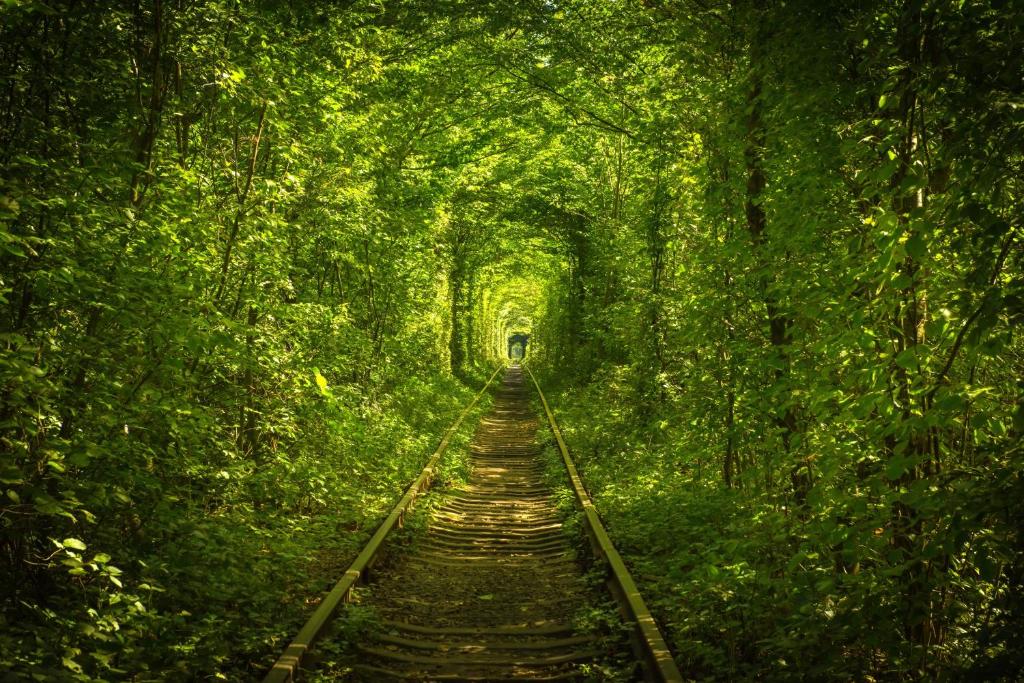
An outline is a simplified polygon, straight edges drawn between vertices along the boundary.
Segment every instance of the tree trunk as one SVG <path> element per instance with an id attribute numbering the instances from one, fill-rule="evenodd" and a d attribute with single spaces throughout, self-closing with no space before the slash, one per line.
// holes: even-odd
<path id="1" fill-rule="evenodd" d="M 766 131 L 763 119 L 763 69 L 765 65 L 763 39 L 757 28 L 750 47 L 751 63 L 750 83 L 747 99 L 746 144 L 744 155 L 747 178 L 745 208 L 747 228 L 759 261 L 758 266 L 762 273 L 760 285 L 769 323 L 769 341 L 776 355 L 778 365 L 774 373 L 774 381 L 783 390 L 780 392 L 784 406 L 781 411 L 773 411 L 775 423 L 779 430 L 786 461 L 791 463 L 789 475 L 792 493 L 798 509 L 804 509 L 812 481 L 809 461 L 805 459 L 792 463 L 792 454 L 799 427 L 796 407 L 791 399 L 789 346 L 791 341 L 790 332 L 792 320 L 780 310 L 768 271 L 769 264 L 774 257 L 768 253 L 767 218 L 762 203 L 767 180 L 763 162 L 763 156 L 766 140 Z"/>

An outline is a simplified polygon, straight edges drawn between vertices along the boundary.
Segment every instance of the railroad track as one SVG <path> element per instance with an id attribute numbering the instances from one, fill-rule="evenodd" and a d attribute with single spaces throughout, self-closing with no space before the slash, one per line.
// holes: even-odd
<path id="1" fill-rule="evenodd" d="M 495 397 L 493 411 L 481 421 L 471 445 L 472 472 L 468 483 L 453 490 L 434 513 L 425 533 L 373 587 L 369 603 L 384 620 L 383 627 L 369 634 L 369 642 L 358 645 L 367 658 L 357 668 L 368 681 L 382 678 L 408 680 L 555 680 L 577 677 L 581 664 L 590 663 L 601 654 L 592 636 L 573 633 L 573 615 L 592 601 L 548 489 L 542 482 L 543 467 L 535 440 L 537 421 L 530 408 L 523 372 L 515 366 L 508 371 Z"/>
<path id="2" fill-rule="evenodd" d="M 587 680 L 591 665 L 628 646 L 599 639 L 594 634 L 576 632 L 574 616 L 600 601 L 585 581 L 582 568 L 562 525 L 549 489 L 543 482 L 543 466 L 536 441 L 537 417 L 529 406 L 530 391 L 521 366 L 507 368 L 490 413 L 481 420 L 471 445 L 472 472 L 468 483 L 450 491 L 431 516 L 426 529 L 377 576 L 363 603 L 378 618 L 357 646 L 359 657 L 346 681 L 422 681 Z M 612 562 L 600 541 L 608 539 L 587 497 L 545 400 L 544 408 L 580 499 L 596 557 L 608 561 L 611 585 L 625 617 L 637 625 L 634 644 L 649 680 L 672 681 L 681 680 L 655 625 L 653 644 L 643 620 L 653 622 L 616 553 Z M 308 625 L 265 679 L 265 683 L 291 680 L 303 656 L 326 625 L 326 619 L 313 631 Z M 353 580 L 366 571 L 359 567 L 345 575 Z M 432 469 L 448 436 L 426 469 Z M 639 603 L 644 613 L 637 615 L 630 603 Z M 618 577 L 625 571 L 627 586 Z"/>

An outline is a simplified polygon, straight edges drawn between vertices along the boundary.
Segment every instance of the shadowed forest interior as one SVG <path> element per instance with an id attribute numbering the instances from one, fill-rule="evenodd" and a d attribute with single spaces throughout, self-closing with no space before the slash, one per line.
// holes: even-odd
<path id="1" fill-rule="evenodd" d="M 446 430 L 498 366 L 522 357 L 545 391 L 593 500 L 686 677 L 701 680 L 1017 680 L 1024 668 L 1024 452 L 1024 341 L 1024 3 L 1019 0 L 349 0 L 338 2 L 263 0 L 7 0 L 0 5 L 0 678 L 42 681 L 259 679 L 416 476 Z M 495 399 L 486 391 L 440 465 L 440 483 L 468 482 L 471 434 Z M 358 638 L 360 611 L 354 608 L 337 638 Z M 543 451 L 555 453 L 549 433 L 538 431 Z"/>

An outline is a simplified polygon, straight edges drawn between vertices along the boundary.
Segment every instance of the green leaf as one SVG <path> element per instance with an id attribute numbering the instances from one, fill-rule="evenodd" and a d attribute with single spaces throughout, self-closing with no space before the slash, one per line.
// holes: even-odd
<path id="1" fill-rule="evenodd" d="M 927 255 L 927 247 L 921 235 L 914 233 L 906 242 L 905 247 L 908 254 L 916 261 L 921 261 L 925 259 Z"/>
<path id="2" fill-rule="evenodd" d="M 86 544 L 82 541 L 78 539 L 74 538 L 67 538 L 63 540 L 62 545 L 66 548 L 83 551 L 87 548 Z"/>
<path id="3" fill-rule="evenodd" d="M 914 347 L 906 349 L 896 356 L 895 361 L 898 366 L 907 370 L 915 370 L 918 366 L 916 350 Z"/>
<path id="4" fill-rule="evenodd" d="M 913 458 L 901 455 L 895 455 L 890 458 L 886 465 L 886 475 L 889 479 L 894 481 L 900 479 L 909 469 Z"/>
<path id="5" fill-rule="evenodd" d="M 909 288 L 913 283 L 913 279 L 907 274 L 902 273 L 892 280 L 892 286 L 898 290 L 904 290 Z"/>

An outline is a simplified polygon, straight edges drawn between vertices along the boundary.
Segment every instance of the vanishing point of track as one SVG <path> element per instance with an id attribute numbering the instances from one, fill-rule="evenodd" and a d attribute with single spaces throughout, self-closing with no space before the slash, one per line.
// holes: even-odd
<path id="1" fill-rule="evenodd" d="M 550 490 L 543 482 L 543 466 L 536 441 L 537 423 L 521 366 L 507 368 L 490 413 L 481 420 L 471 445 L 472 474 L 468 483 L 446 493 L 443 503 L 432 513 L 426 531 L 379 573 L 363 602 L 379 619 L 357 646 L 359 654 L 353 681 L 415 681 L 588 680 L 587 667 L 614 653 L 607 650 L 629 646 L 575 631 L 574 616 L 597 601 L 560 521 Z M 596 556 L 609 566 L 609 583 L 626 619 L 635 624 L 634 644 L 648 680 L 681 680 L 663 640 L 585 493 L 545 399 L 543 405 L 572 480 Z M 385 523 L 351 569 L 322 605 L 296 640 L 266 678 L 266 683 L 292 680 L 303 657 L 355 580 L 365 574 L 387 532 L 398 522 L 418 491 L 429 483 L 429 477 L 455 425 L 420 477 Z"/>

